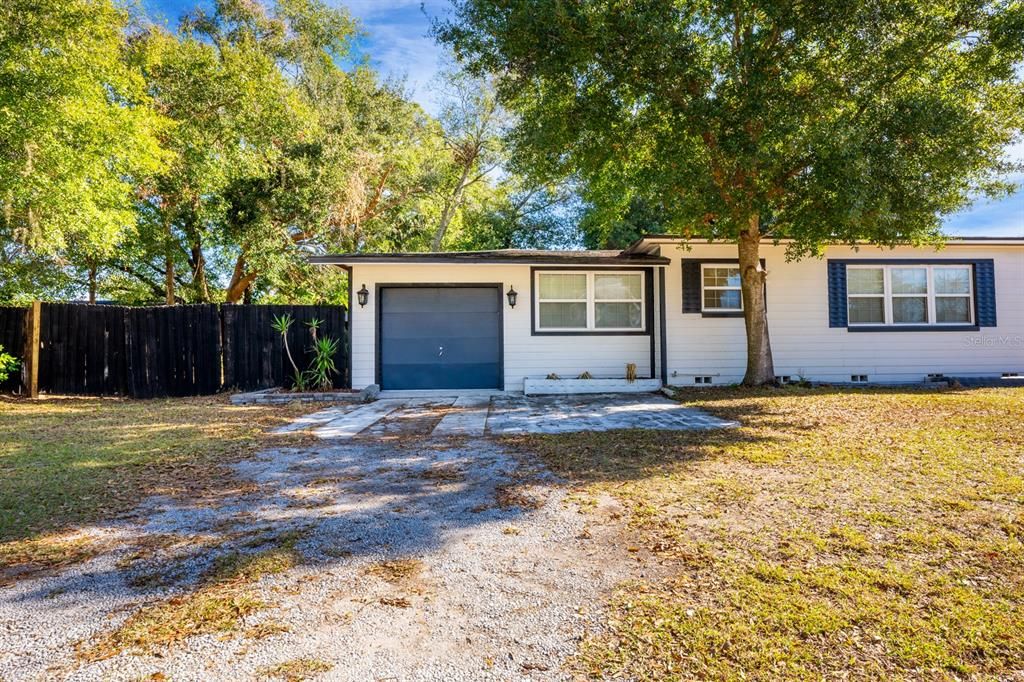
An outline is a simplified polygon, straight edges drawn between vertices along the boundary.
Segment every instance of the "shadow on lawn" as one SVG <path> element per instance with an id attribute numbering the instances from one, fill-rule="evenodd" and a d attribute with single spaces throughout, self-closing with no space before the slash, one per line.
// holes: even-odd
<path id="1" fill-rule="evenodd" d="M 58 609 L 66 596 L 78 606 L 95 597 L 114 597 L 125 603 L 173 594 L 194 586 L 214 568 L 218 558 L 235 553 L 255 553 L 273 546 L 283 537 L 300 539 L 294 544 L 303 565 L 335 565 L 354 560 L 379 561 L 422 556 L 441 547 L 453 535 L 482 524 L 509 524 L 545 502 L 547 485 L 556 482 L 551 474 L 517 459 L 491 441 L 479 441 L 469 448 L 462 443 L 413 439 L 398 444 L 350 441 L 342 445 L 266 450 L 236 465 L 238 476 L 254 483 L 239 494 L 188 500 L 159 497 L 147 499 L 130 521 L 114 521 L 101 528 L 112 534 L 105 550 L 93 561 L 51 572 L 26 573 L 0 592 L 0 602 L 21 602 L 30 613 L 35 605 Z"/>
<path id="2" fill-rule="evenodd" d="M 680 430 L 628 429 L 541 434 L 510 435 L 502 438 L 502 442 L 521 451 L 538 455 L 551 470 L 569 480 L 586 483 L 609 481 L 622 482 L 641 479 L 708 456 L 729 447 L 747 445 L 770 445 L 780 433 L 792 433 L 813 429 L 815 425 L 802 423 L 788 414 L 774 412 L 761 402 L 747 401 L 730 405 L 725 409 L 707 409 L 703 404 L 698 407 L 721 419 L 739 423 L 739 427 Z M 744 428 L 755 424 L 758 429 Z M 734 395 L 742 398 L 742 391 Z"/>

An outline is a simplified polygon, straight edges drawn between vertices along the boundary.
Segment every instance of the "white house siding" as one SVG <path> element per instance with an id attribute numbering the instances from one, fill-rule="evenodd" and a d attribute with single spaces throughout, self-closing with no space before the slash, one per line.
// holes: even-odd
<path id="1" fill-rule="evenodd" d="M 938 252 L 932 249 L 829 248 L 825 257 L 786 263 L 784 246 L 763 246 L 761 250 L 768 272 L 767 295 L 768 317 L 776 374 L 830 382 L 849 382 L 853 374 L 867 374 L 870 382 L 916 382 L 933 372 L 954 376 L 999 376 L 1005 372 L 1024 372 L 1024 248 L 1017 246 L 949 246 Z M 844 328 L 830 328 L 828 316 L 827 259 L 916 258 L 994 258 L 997 327 L 982 327 L 979 331 L 851 332 Z M 661 255 L 672 259 L 666 271 L 667 343 L 668 384 L 694 385 L 694 375 L 712 375 L 714 384 L 739 382 L 743 377 L 746 353 L 742 318 L 705 318 L 698 314 L 682 314 L 681 259 L 735 258 L 735 245 L 693 245 L 689 251 L 670 243 L 661 245 Z"/>
<path id="2" fill-rule="evenodd" d="M 503 343 L 505 390 L 522 391 L 524 378 L 542 378 L 553 372 L 564 377 L 574 377 L 586 370 L 596 377 L 623 377 L 626 363 L 636 363 L 639 376 L 650 376 L 650 337 L 646 335 L 618 336 L 531 336 L 531 265 L 522 264 L 357 264 L 353 266 L 352 286 L 357 291 L 364 283 L 371 294 L 364 309 L 353 301 L 352 322 L 352 386 L 359 389 L 375 382 L 376 348 L 375 334 L 377 297 L 376 284 L 478 283 L 502 285 L 504 338 Z M 511 284 L 519 294 L 516 308 L 510 308 L 504 296 Z"/>

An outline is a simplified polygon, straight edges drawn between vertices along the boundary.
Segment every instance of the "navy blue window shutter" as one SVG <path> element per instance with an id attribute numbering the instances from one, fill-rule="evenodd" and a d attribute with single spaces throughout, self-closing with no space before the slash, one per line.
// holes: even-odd
<path id="1" fill-rule="evenodd" d="M 701 291 L 701 265 L 699 260 L 683 259 L 681 263 L 682 275 L 682 313 L 698 313 L 702 312 Z"/>
<path id="2" fill-rule="evenodd" d="M 848 326 L 847 305 L 847 288 L 846 263 L 829 260 L 827 264 L 828 287 L 829 326 L 835 328 L 844 328 Z"/>
<path id="3" fill-rule="evenodd" d="M 994 264 L 992 259 L 975 260 L 974 267 L 976 310 L 977 323 L 979 327 L 997 327 Z"/>

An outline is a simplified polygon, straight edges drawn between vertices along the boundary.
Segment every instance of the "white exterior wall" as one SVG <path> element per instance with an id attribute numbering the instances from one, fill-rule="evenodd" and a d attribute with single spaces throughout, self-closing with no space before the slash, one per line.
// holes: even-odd
<path id="1" fill-rule="evenodd" d="M 953 376 L 998 376 L 1005 372 L 1024 372 L 1024 246 L 949 246 L 938 252 L 932 249 L 829 248 L 825 258 L 786 263 L 784 246 L 762 246 L 761 255 L 766 260 L 768 317 L 776 374 L 829 382 L 849 382 L 852 374 L 867 374 L 870 382 L 914 382 L 923 380 L 931 372 Z M 977 331 L 851 332 L 844 328 L 829 328 L 827 266 L 828 258 L 922 258 L 994 258 L 997 326 Z M 661 255 L 672 259 L 666 271 L 667 383 L 694 386 L 694 375 L 712 375 L 714 384 L 739 382 L 744 374 L 746 357 L 742 318 L 705 318 L 698 314 L 682 314 L 682 277 L 680 259 L 736 258 L 735 245 L 693 245 L 689 251 L 670 243 L 661 245 Z"/>
<path id="2" fill-rule="evenodd" d="M 639 377 L 650 376 L 650 337 L 646 335 L 612 336 L 531 336 L 531 266 L 526 264 L 356 264 L 352 269 L 352 288 L 357 291 L 364 283 L 371 294 L 365 308 L 360 308 L 353 298 L 352 323 L 352 387 L 359 389 L 375 382 L 377 284 L 477 283 L 502 285 L 503 324 L 504 328 L 503 351 L 505 390 L 522 391 L 524 378 L 543 378 L 552 372 L 570 379 L 587 370 L 596 378 L 620 378 L 624 376 L 626 363 L 636 363 Z M 504 295 L 511 284 L 519 294 L 516 308 L 510 308 Z"/>

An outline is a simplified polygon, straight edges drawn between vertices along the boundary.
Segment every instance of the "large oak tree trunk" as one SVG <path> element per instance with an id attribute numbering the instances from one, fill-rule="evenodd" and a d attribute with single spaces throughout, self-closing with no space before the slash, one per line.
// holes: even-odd
<path id="1" fill-rule="evenodd" d="M 760 238 L 759 215 L 750 217 L 747 229 L 741 231 L 738 249 L 747 346 L 747 366 L 743 382 L 743 386 L 757 386 L 775 382 L 775 378 L 766 311 L 765 284 L 767 274 L 761 264 L 759 253 Z"/>
<path id="2" fill-rule="evenodd" d="M 209 289 L 206 271 L 206 264 L 201 242 L 197 240 L 191 246 L 191 256 L 190 260 L 193 268 L 193 281 L 197 294 L 197 303 L 209 303 L 211 299 Z"/>
<path id="3" fill-rule="evenodd" d="M 97 287 L 97 266 L 91 263 L 88 267 L 88 301 L 91 305 L 96 303 Z"/>
<path id="4" fill-rule="evenodd" d="M 228 303 L 237 303 L 243 299 L 247 290 L 258 277 L 258 273 L 254 271 L 246 272 L 246 256 L 244 250 L 236 260 L 232 276 L 225 293 L 225 301 Z"/>
<path id="5" fill-rule="evenodd" d="M 466 186 L 471 167 L 470 163 L 463 166 L 461 175 L 451 195 L 445 205 L 432 241 L 431 248 L 432 252 L 440 252 L 442 248 L 442 243 L 450 223 L 457 209 Z"/>

